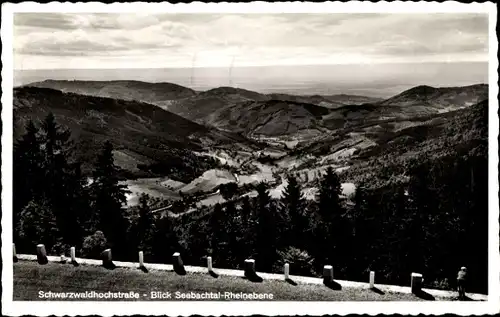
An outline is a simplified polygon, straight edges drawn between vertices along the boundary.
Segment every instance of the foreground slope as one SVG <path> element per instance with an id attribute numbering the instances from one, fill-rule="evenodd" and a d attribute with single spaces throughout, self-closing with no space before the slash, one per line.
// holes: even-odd
<path id="1" fill-rule="evenodd" d="M 111 271 L 102 267 L 81 265 L 75 268 L 70 264 L 49 264 L 42 266 L 34 262 L 22 261 L 14 265 L 14 300 L 41 300 L 38 296 L 40 290 L 55 292 L 68 292 L 79 293 L 91 290 L 97 292 L 138 292 L 140 296 L 139 300 L 182 300 L 175 297 L 175 291 L 188 295 L 192 292 L 201 294 L 206 292 L 221 293 L 229 292 L 236 293 L 244 293 L 273 294 L 273 300 L 330 301 L 416 301 L 427 299 L 449 300 L 449 298 L 442 298 L 429 295 L 423 298 L 407 293 L 385 292 L 355 287 L 344 287 L 340 290 L 331 289 L 324 285 L 299 284 L 295 285 L 280 280 L 266 280 L 260 283 L 255 283 L 240 277 L 228 276 L 221 276 L 215 278 L 207 274 L 195 274 L 189 273 L 183 276 L 173 272 L 157 271 L 151 271 L 146 274 L 139 270 L 120 268 Z M 173 296 L 169 299 L 152 298 L 151 292 L 170 292 Z M 232 300 L 229 298 L 221 298 L 217 300 Z M 70 300 L 83 300 L 81 299 L 66 299 Z"/>
<path id="2" fill-rule="evenodd" d="M 77 142 L 78 156 L 84 163 L 84 171 L 93 160 L 93 157 L 104 140 L 110 140 L 115 145 L 117 164 L 131 173 L 140 175 L 173 174 L 178 176 L 191 174 L 195 177 L 211 166 L 210 160 L 194 155 L 192 150 L 200 150 L 206 146 L 212 146 L 241 144 L 243 146 L 254 146 L 242 137 L 200 125 L 150 104 L 137 102 L 81 95 L 42 88 L 24 87 L 14 89 L 14 136 L 16 140 L 24 131 L 24 124 L 30 119 L 41 121 L 50 112 L 54 113 L 57 122 L 71 129 L 72 135 Z"/>

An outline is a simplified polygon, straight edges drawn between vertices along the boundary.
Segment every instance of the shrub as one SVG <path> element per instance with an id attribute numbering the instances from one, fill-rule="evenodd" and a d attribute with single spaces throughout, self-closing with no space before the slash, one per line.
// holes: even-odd
<path id="1" fill-rule="evenodd" d="M 313 267 L 314 258 L 305 251 L 294 247 L 289 247 L 283 251 L 278 251 L 278 261 L 276 262 L 277 266 L 275 267 L 274 271 L 279 272 L 283 272 L 283 267 L 285 263 L 290 263 L 290 273 L 294 275 L 313 276 L 315 275 L 314 266 Z"/>
<path id="2" fill-rule="evenodd" d="M 101 253 L 107 246 L 107 240 L 105 236 L 102 231 L 96 231 L 93 235 L 85 237 L 83 242 L 82 251 L 82 256 L 89 258 L 99 258 Z"/>

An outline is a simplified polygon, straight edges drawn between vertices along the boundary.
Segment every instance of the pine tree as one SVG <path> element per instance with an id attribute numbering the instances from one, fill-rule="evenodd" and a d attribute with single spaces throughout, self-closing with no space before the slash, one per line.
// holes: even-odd
<path id="1" fill-rule="evenodd" d="M 242 221 L 244 226 L 247 227 L 252 213 L 252 208 L 249 197 L 248 196 L 244 196 L 242 199 L 242 207 L 241 211 L 242 217 Z"/>
<path id="2" fill-rule="evenodd" d="M 259 183 L 257 186 L 258 197 L 257 195 L 257 217 L 256 244 L 257 260 L 264 271 L 270 272 L 277 257 L 278 237 L 277 227 L 278 225 L 278 219 L 275 205 L 272 201 L 266 186 L 264 183 Z"/>
<path id="3" fill-rule="evenodd" d="M 327 168 L 326 175 L 320 180 L 319 197 L 319 208 L 318 210 L 321 216 L 325 221 L 330 222 L 343 212 L 341 204 L 340 196 L 342 192 L 341 185 L 340 181 L 337 175 L 330 166 Z"/>
<path id="4" fill-rule="evenodd" d="M 53 211 L 61 234 L 64 242 L 70 244 L 75 245 L 81 243 L 82 237 L 80 233 L 80 229 L 73 199 L 75 192 L 79 189 L 75 185 L 75 176 L 74 169 L 68 161 L 72 158 L 73 150 L 73 143 L 70 138 L 71 134 L 70 129 L 65 129 L 58 125 L 53 114 L 49 113 L 41 124 L 41 138 L 43 158 L 44 182 L 44 194 Z"/>
<path id="5" fill-rule="evenodd" d="M 229 200 L 225 205 L 225 214 L 224 229 L 227 234 L 226 237 L 226 251 L 223 253 L 227 254 L 227 264 L 231 267 L 237 267 L 242 264 L 244 260 L 247 256 L 243 239 L 244 238 L 241 215 L 239 215 L 234 202 Z"/>
<path id="6" fill-rule="evenodd" d="M 288 228 L 287 229 L 288 235 L 287 235 L 291 245 L 299 247 L 303 247 L 302 242 L 303 242 L 302 235 L 304 231 L 308 226 L 304 211 L 305 207 L 305 200 L 301 192 L 301 189 L 296 178 L 290 176 L 288 179 L 288 184 L 283 193 L 280 203 L 280 213 L 283 217 L 286 216 L 289 220 Z"/>
<path id="7" fill-rule="evenodd" d="M 355 259 L 353 274 L 360 274 L 367 268 L 370 261 L 370 254 L 369 250 L 373 244 L 366 241 L 370 241 L 370 235 L 368 231 L 370 231 L 371 209 L 368 203 L 368 194 L 364 184 L 362 183 L 357 186 L 353 201 L 355 204 L 351 214 L 351 219 L 353 227 L 353 249 L 357 250 L 354 255 Z"/>
<path id="8" fill-rule="evenodd" d="M 114 164 L 113 151 L 113 145 L 108 141 L 106 141 L 100 154 L 98 155 L 93 175 L 94 181 L 92 184 L 93 204 L 93 209 L 97 214 L 99 218 L 99 224 L 98 229 L 103 231 L 109 242 L 115 249 L 118 256 L 122 256 L 125 254 L 126 238 L 128 223 L 124 216 L 124 207 L 127 201 L 126 196 L 128 186 L 119 184 L 118 169 Z"/>
<path id="9" fill-rule="evenodd" d="M 161 263 L 170 263 L 172 258 L 172 254 L 179 251 L 179 243 L 178 238 L 175 232 L 175 227 L 173 223 L 171 218 L 167 216 L 155 218 L 155 224 L 154 226 L 155 230 L 152 241 L 152 245 L 153 261 Z"/>
<path id="10" fill-rule="evenodd" d="M 212 252 L 218 256 L 219 256 L 222 251 L 222 244 L 224 243 L 225 237 L 224 218 L 225 216 L 221 204 L 217 203 L 214 207 L 214 209 L 210 217 L 210 221 L 209 223 L 211 231 L 211 244 Z"/>
<path id="11" fill-rule="evenodd" d="M 325 176 L 321 179 L 319 193 L 318 211 L 322 220 L 318 225 L 316 236 L 320 250 L 317 255 L 317 260 L 330 261 L 334 259 L 338 266 L 340 272 L 346 271 L 346 255 L 352 239 L 352 232 L 340 199 L 341 189 L 340 181 L 338 177 L 330 166 L 326 172 Z"/>
<path id="12" fill-rule="evenodd" d="M 138 216 L 139 216 L 137 222 L 138 248 L 146 253 L 150 253 L 154 231 L 154 218 L 149 204 L 150 200 L 150 196 L 144 193 L 139 197 Z"/>
<path id="13" fill-rule="evenodd" d="M 43 195 L 43 183 L 42 156 L 38 134 L 38 129 L 30 119 L 25 127 L 26 132 L 18 142 L 14 144 L 13 159 L 13 215 L 14 237 L 17 238 L 17 230 L 19 223 L 19 218 L 22 210 L 32 200 L 38 201 Z"/>

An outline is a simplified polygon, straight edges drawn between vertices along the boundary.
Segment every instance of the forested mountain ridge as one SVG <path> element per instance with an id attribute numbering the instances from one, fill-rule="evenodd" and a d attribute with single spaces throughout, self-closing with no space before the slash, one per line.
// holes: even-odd
<path id="1" fill-rule="evenodd" d="M 424 106 L 434 108 L 439 111 L 450 111 L 465 107 L 470 106 L 488 98 L 488 85 L 484 84 L 473 85 L 460 87 L 450 87 L 436 88 L 423 85 L 412 88 L 379 103 L 381 105 L 396 105 L 406 107 Z"/>
<path id="2" fill-rule="evenodd" d="M 222 87 L 200 92 L 174 84 L 166 83 L 149 83 L 133 81 L 112 81 L 108 82 L 48 80 L 27 85 L 29 86 L 46 87 L 72 92 L 130 100 L 144 100 L 200 124 L 213 126 L 224 130 L 242 133 L 248 136 L 283 137 L 310 138 L 322 133 L 325 129 L 334 130 L 379 124 L 390 121 L 406 120 L 461 109 L 482 101 L 488 98 L 488 85 L 482 84 L 460 87 L 452 87 L 436 88 L 428 86 L 417 86 L 385 100 L 363 96 L 335 95 L 324 96 L 318 95 L 309 96 L 281 94 L 263 94 L 245 89 L 230 87 Z M 309 115 L 312 108 L 321 109 L 321 116 Z"/>
<path id="3" fill-rule="evenodd" d="M 97 148 L 105 140 L 111 140 L 115 146 L 118 165 L 133 175 L 142 176 L 160 174 L 172 174 L 185 180 L 201 173 L 205 170 L 216 165 L 210 159 L 196 156 L 191 151 L 201 149 L 205 146 L 230 145 L 240 144 L 244 147 L 253 148 L 255 144 L 240 136 L 200 125 L 151 104 L 115 99 L 74 94 L 46 88 L 24 87 L 14 89 L 14 135 L 16 139 L 23 133 L 26 122 L 30 119 L 39 121 L 50 112 L 54 113 L 58 121 L 72 131 L 72 136 L 77 141 L 78 156 L 84 163 L 83 170 L 87 170 L 88 162 L 92 162 Z"/>
<path id="4" fill-rule="evenodd" d="M 46 80 L 44 81 L 32 83 L 27 86 L 56 89 L 65 92 L 71 92 L 80 94 L 128 100 L 134 100 L 152 103 L 168 100 L 173 100 L 190 97 L 197 93 L 192 89 L 171 83 L 149 83 L 140 81 L 128 80 L 96 81 L 72 80 Z"/>
<path id="5" fill-rule="evenodd" d="M 488 99 L 464 109 L 432 116 L 421 124 L 394 132 L 386 132 L 378 135 L 375 139 L 379 145 L 359 151 L 353 161 L 356 167 L 345 171 L 342 177 L 356 183 L 377 184 L 384 183 L 390 179 L 396 182 L 406 182 L 405 171 L 411 162 L 428 161 L 448 156 L 461 157 L 477 156 L 487 158 L 488 154 Z"/>

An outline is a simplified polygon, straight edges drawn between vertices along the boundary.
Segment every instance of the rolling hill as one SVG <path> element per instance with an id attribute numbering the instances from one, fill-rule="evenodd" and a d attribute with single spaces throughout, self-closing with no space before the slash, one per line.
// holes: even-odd
<path id="1" fill-rule="evenodd" d="M 144 100 L 199 124 L 211 126 L 227 131 L 242 133 L 247 136 L 282 137 L 296 137 L 310 139 L 332 131 L 336 133 L 357 132 L 363 133 L 381 130 L 398 130 L 405 127 L 415 125 L 422 120 L 416 118 L 428 116 L 464 108 L 487 99 L 488 95 L 488 85 L 483 84 L 461 87 L 436 88 L 428 86 L 418 86 L 385 100 L 368 97 L 342 94 L 325 96 L 315 95 L 264 94 L 239 88 L 221 87 L 202 92 L 196 92 L 188 88 L 168 83 L 148 83 L 133 81 L 112 81 L 108 82 L 47 80 L 29 85 L 39 87 L 48 87 L 65 91 L 124 99 Z"/>
<path id="2" fill-rule="evenodd" d="M 289 153 L 290 157 L 302 157 L 306 155 L 311 157 L 295 169 L 299 171 L 305 168 L 321 166 L 330 158 L 341 157 L 340 153 L 349 153 L 348 158 L 337 158 L 330 162 L 349 165 L 342 173 L 343 181 L 358 184 L 362 182 L 367 186 L 376 187 L 383 185 L 387 182 L 407 182 L 404 172 L 410 161 L 427 160 L 452 155 L 475 156 L 487 156 L 488 130 L 488 100 L 484 100 L 476 104 L 466 108 L 444 113 L 433 114 L 400 121 L 396 120 L 374 125 L 362 126 L 351 129 L 340 129 L 336 133 L 326 134 L 314 139 L 305 141 L 299 144 L 293 152 Z"/>
<path id="3" fill-rule="evenodd" d="M 206 119 L 206 123 L 222 129 L 235 131 L 251 136 L 257 135 L 272 136 L 288 136 L 307 131 L 313 131 L 320 132 L 322 128 L 321 125 L 322 116 L 328 114 L 330 110 L 326 108 L 310 104 L 296 102 L 277 100 L 270 100 L 266 101 L 253 101 L 231 105 L 214 112 Z"/>
<path id="4" fill-rule="evenodd" d="M 374 103 L 382 101 L 384 99 L 379 98 L 363 96 L 343 94 L 335 95 L 299 95 L 279 94 L 276 93 L 268 95 L 273 99 L 287 101 L 292 101 L 304 103 L 308 103 L 328 108 L 336 108 L 348 105 L 359 105 L 367 103 Z"/>
<path id="5" fill-rule="evenodd" d="M 230 145 L 234 148 L 240 145 L 244 148 L 254 148 L 255 144 L 240 136 L 200 125 L 151 104 L 107 98 L 82 95 L 44 88 L 23 87 L 14 89 L 14 136 L 16 140 L 24 131 L 24 126 L 29 118 L 39 122 L 50 112 L 54 113 L 57 122 L 71 129 L 73 138 L 76 140 L 79 150 L 77 154 L 84 163 L 84 169 L 88 170 L 101 143 L 108 138 L 116 147 L 115 157 L 118 165 L 133 175 L 144 176 L 161 174 L 173 176 L 180 180 L 187 181 L 199 175 L 214 165 L 212 161 L 195 155 L 191 152 L 207 146 L 221 146 Z"/>
<path id="6" fill-rule="evenodd" d="M 378 105 L 389 106 L 396 106 L 408 108 L 423 107 L 434 109 L 438 112 L 446 112 L 470 106 L 488 98 L 488 85 L 484 84 L 475 85 L 460 87 L 452 87 L 436 88 L 424 85 L 415 87 L 405 91 L 398 95 L 378 103 Z"/>
<path id="7" fill-rule="evenodd" d="M 26 86 L 42 88 L 48 88 L 60 90 L 64 92 L 71 92 L 80 94 L 128 100 L 136 100 L 151 103 L 155 103 L 191 97 L 197 94 L 194 90 L 178 85 L 170 83 L 151 83 L 131 80 L 109 81 L 87 81 L 75 80 L 71 81 L 65 80 L 44 80 L 46 81 L 32 83 Z"/>

